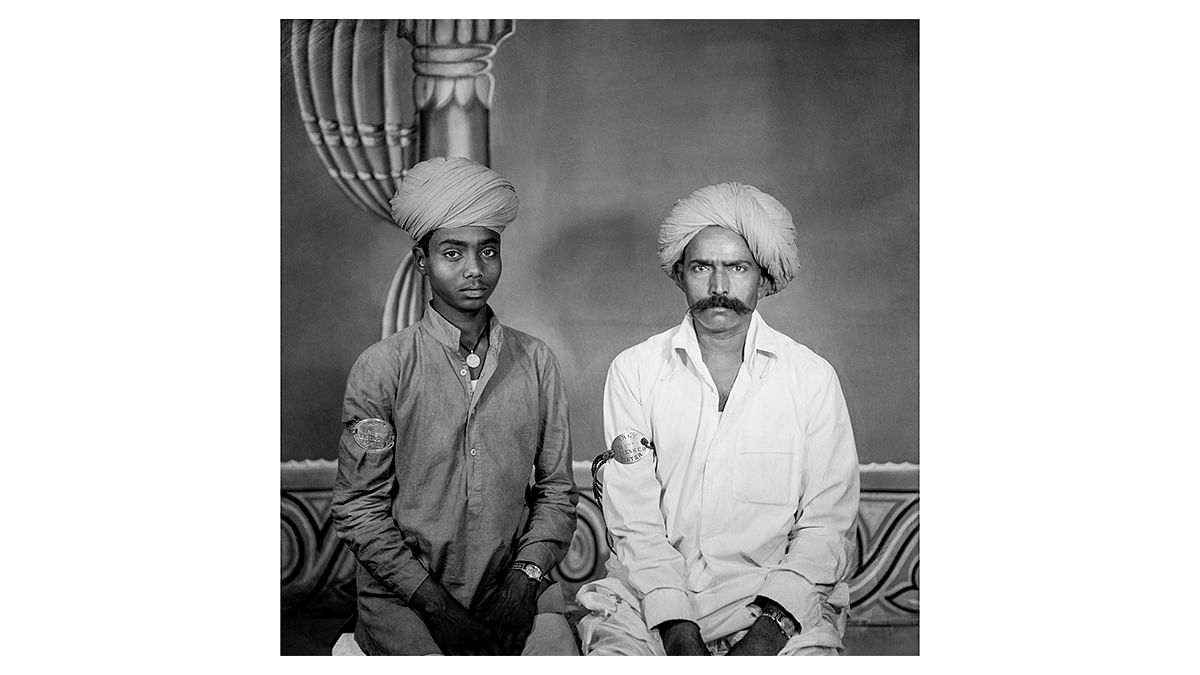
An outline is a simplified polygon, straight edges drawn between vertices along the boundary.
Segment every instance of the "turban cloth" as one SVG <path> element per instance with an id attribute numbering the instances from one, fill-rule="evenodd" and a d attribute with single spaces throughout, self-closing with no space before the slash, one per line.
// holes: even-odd
<path id="1" fill-rule="evenodd" d="M 514 187 L 509 181 L 493 170 L 469 159 L 437 157 L 417 163 L 403 177 L 391 202 L 393 220 L 417 242 L 437 228 L 454 228 L 466 226 L 483 226 L 499 233 L 516 218 L 518 202 Z"/>
<path id="2" fill-rule="evenodd" d="M 673 275 L 674 264 L 679 261 L 687 245 L 700 230 L 714 225 L 726 228 L 740 235 L 746 242 L 757 264 L 769 274 L 767 296 L 783 290 L 800 267 L 794 227 L 790 212 L 777 200 L 754 187 L 734 182 L 705 186 L 676 203 L 660 226 L 658 240 L 658 254 L 661 267 L 669 275 Z"/>

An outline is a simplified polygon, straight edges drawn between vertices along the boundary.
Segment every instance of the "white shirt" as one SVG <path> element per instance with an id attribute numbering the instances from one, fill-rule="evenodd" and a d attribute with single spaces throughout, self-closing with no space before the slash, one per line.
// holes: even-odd
<path id="1" fill-rule="evenodd" d="M 638 430 L 654 441 L 655 451 L 628 465 L 611 460 L 604 466 L 603 514 L 614 541 L 615 554 L 609 561 L 609 576 L 626 581 L 642 601 L 643 616 L 649 628 L 672 618 L 696 621 L 706 641 L 749 627 L 755 615 L 746 608 L 758 594 L 771 598 L 790 612 L 804 631 L 829 621 L 822 617 L 822 602 L 848 574 L 859 495 L 858 461 L 846 404 L 835 371 L 824 359 L 772 328 L 755 312 L 748 330 L 742 363 L 722 414 L 718 412 L 718 391 L 702 359 L 690 314 L 677 326 L 619 354 L 610 366 L 604 393 L 604 429 L 608 440 L 625 431 Z"/>

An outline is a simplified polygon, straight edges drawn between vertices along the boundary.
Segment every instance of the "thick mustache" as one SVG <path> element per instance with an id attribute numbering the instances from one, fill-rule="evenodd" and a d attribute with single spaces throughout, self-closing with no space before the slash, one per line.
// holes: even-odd
<path id="1" fill-rule="evenodd" d="M 737 298 L 724 295 L 711 295 L 697 301 L 690 306 L 689 310 L 692 312 L 698 312 L 714 308 L 723 308 L 732 310 L 743 315 L 752 313 L 753 310 Z"/>

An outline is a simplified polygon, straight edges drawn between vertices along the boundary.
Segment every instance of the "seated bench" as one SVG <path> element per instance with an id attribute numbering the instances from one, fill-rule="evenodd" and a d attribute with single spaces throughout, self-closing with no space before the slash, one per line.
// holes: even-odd
<path id="1" fill-rule="evenodd" d="M 861 464 L 861 493 L 857 534 L 858 554 L 851 580 L 851 614 L 846 636 L 847 653 L 916 654 L 919 637 L 919 468 L 918 464 Z M 336 627 L 354 612 L 355 562 L 347 547 L 335 538 L 329 511 L 336 462 L 329 460 L 286 461 L 281 468 L 281 596 L 285 650 L 327 654 L 340 633 L 328 628 L 323 645 L 295 645 L 286 638 L 289 627 L 298 635 L 314 622 Z M 579 495 L 577 528 L 565 559 L 549 574 L 561 583 L 568 604 L 567 617 L 573 623 L 583 613 L 573 602 L 575 592 L 584 582 L 602 576 L 610 549 L 598 496 L 593 489 L 592 461 L 575 461 L 572 468 Z"/>

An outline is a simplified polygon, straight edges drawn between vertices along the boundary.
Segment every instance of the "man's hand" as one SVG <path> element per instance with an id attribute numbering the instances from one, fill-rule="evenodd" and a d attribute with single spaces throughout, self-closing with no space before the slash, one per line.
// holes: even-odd
<path id="1" fill-rule="evenodd" d="M 777 655 L 788 641 L 777 625 L 768 618 L 760 616 L 751 627 L 745 636 L 735 644 L 725 655 L 729 656 L 770 656 Z"/>
<path id="2" fill-rule="evenodd" d="M 504 582 L 485 598 L 478 608 L 477 613 L 480 619 L 495 631 L 499 638 L 502 655 L 520 655 L 531 631 L 536 613 L 539 583 L 518 570 L 509 570 Z"/>
<path id="3" fill-rule="evenodd" d="M 497 655 L 501 653 L 498 639 L 494 631 L 474 617 L 439 584 L 428 576 L 413 594 L 409 606 L 420 615 L 434 640 L 445 655 Z"/>
<path id="4" fill-rule="evenodd" d="M 735 656 L 744 655 L 777 655 L 789 640 L 776 622 L 767 616 L 759 616 L 745 636 L 734 645 L 726 654 Z M 791 615 L 781 606 L 769 598 L 759 595 L 754 601 L 762 610 L 782 613 L 790 619 Z"/>
<path id="5" fill-rule="evenodd" d="M 703 641 L 697 624 L 687 620 L 673 620 L 661 623 L 657 626 L 667 655 L 676 655 L 687 656 L 702 655 L 706 656 L 711 655 Z"/>

